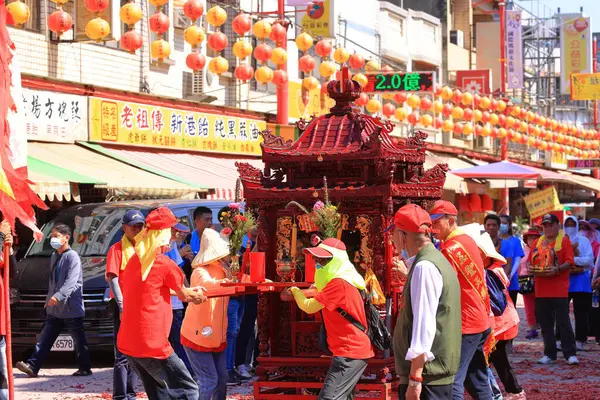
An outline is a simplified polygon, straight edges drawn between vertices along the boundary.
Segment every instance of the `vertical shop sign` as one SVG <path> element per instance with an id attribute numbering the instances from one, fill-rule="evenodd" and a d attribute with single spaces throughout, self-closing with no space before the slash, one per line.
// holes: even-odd
<path id="1" fill-rule="evenodd" d="M 506 54 L 507 60 L 506 64 L 507 68 L 507 89 L 523 89 L 523 59 L 522 36 L 522 32 L 521 11 L 512 10 L 510 11 L 506 11 Z"/>
<path id="2" fill-rule="evenodd" d="M 570 94 L 571 90 L 571 85 L 570 78 L 573 73 L 592 73 L 592 39 L 590 22 L 590 18 L 585 18 L 580 14 L 568 14 L 566 15 L 561 15 L 561 32 L 560 36 L 561 42 L 561 94 Z"/>

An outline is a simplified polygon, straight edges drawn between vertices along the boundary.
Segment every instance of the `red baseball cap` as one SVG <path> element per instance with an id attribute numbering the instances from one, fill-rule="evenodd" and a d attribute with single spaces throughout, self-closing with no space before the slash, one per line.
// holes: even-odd
<path id="1" fill-rule="evenodd" d="M 320 243 L 317 247 L 307 248 L 303 249 L 305 253 L 309 253 L 316 257 L 325 259 L 329 258 L 333 258 L 333 254 L 327 250 L 327 247 L 334 249 L 346 251 L 346 247 L 344 243 L 340 240 L 332 238 L 329 238 Z"/>
<path id="2" fill-rule="evenodd" d="M 148 230 L 161 230 L 170 228 L 174 227 L 178 223 L 177 219 L 169 208 L 165 207 L 160 207 L 151 212 L 146 218 L 146 226 Z"/>
<path id="3" fill-rule="evenodd" d="M 434 221 L 446 215 L 458 216 L 458 211 L 454 204 L 448 201 L 444 200 L 437 200 L 432 208 L 429 213 L 432 221 Z"/>
<path id="4" fill-rule="evenodd" d="M 429 214 L 421 207 L 415 204 L 407 204 L 399 209 L 394 216 L 394 226 L 404 232 L 414 232 L 412 233 L 422 232 L 427 233 L 431 231 L 432 220 Z M 427 228 L 424 228 L 423 225 L 427 225 Z"/>

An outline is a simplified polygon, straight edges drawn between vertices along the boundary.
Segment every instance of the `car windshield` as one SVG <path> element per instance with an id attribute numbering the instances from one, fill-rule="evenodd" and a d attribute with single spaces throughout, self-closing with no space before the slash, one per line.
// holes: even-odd
<path id="1" fill-rule="evenodd" d="M 105 256 L 109 248 L 115 243 L 120 240 L 122 236 L 121 221 L 124 214 L 130 208 L 120 207 L 107 207 L 98 206 L 94 207 L 77 207 L 66 210 L 58 214 L 55 219 L 46 224 L 43 228 L 44 238 L 41 243 L 34 243 L 27 254 L 27 257 L 43 257 L 50 256 L 54 250 L 50 247 L 49 239 L 53 226 L 60 223 L 70 226 L 74 233 L 71 239 L 71 246 L 81 257 Z"/>

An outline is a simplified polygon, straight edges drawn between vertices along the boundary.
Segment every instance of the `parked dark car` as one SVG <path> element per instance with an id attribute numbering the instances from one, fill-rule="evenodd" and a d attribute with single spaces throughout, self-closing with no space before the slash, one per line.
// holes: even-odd
<path id="1" fill-rule="evenodd" d="M 218 211 L 230 203 L 226 201 L 196 200 L 181 200 L 165 201 L 150 200 L 139 201 L 78 205 L 64 210 L 58 213 L 53 220 L 46 224 L 42 229 L 45 236 L 42 242 L 32 244 L 23 259 L 18 263 L 10 285 L 11 292 L 12 343 L 14 352 L 24 352 L 34 347 L 43 325 L 45 318 L 44 306 L 46 298 L 50 268 L 50 257 L 53 251 L 49 243 L 48 238 L 53 226 L 59 223 L 67 224 L 73 229 L 72 248 L 80 254 L 83 271 L 83 293 L 85 308 L 84 327 L 91 350 L 112 350 L 113 342 L 113 325 L 107 309 L 110 298 L 109 289 L 104 277 L 106 256 L 108 249 L 122 238 L 121 218 L 128 209 L 139 209 L 146 215 L 153 207 L 166 206 L 171 209 L 180 222 L 193 229 L 193 211 L 197 206 L 208 206 L 213 212 L 213 224 L 215 229 L 219 230 Z M 59 346 L 55 344 L 56 351 L 60 347 L 72 348 L 72 345 L 65 345 L 66 338 L 62 338 Z M 65 330 L 61 335 L 69 335 Z"/>

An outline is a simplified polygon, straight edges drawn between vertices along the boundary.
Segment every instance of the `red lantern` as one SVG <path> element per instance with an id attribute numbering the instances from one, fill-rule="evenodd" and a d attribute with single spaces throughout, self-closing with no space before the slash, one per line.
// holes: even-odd
<path id="1" fill-rule="evenodd" d="M 355 101 L 355 103 L 359 106 L 363 107 L 364 106 L 368 103 L 369 99 L 368 95 L 364 92 L 360 94 L 360 95 Z"/>
<path id="2" fill-rule="evenodd" d="M 86 9 L 92 12 L 99 13 L 103 11 L 109 6 L 110 2 L 109 0 L 85 0 L 84 5 Z"/>
<path id="3" fill-rule="evenodd" d="M 463 96 L 462 92 L 458 89 L 457 89 L 453 91 L 452 100 L 455 104 L 459 104 L 461 101 Z"/>
<path id="4" fill-rule="evenodd" d="M 302 71 L 306 73 L 310 72 L 315 68 L 316 64 L 316 60 L 311 56 L 307 54 L 307 55 L 302 56 L 299 60 L 299 66 Z"/>
<path id="5" fill-rule="evenodd" d="M 287 37 L 287 31 L 285 27 L 280 23 L 275 23 L 272 25 L 272 29 L 269 38 L 278 45 L 279 45 L 285 41 L 286 41 Z"/>
<path id="6" fill-rule="evenodd" d="M 488 111 L 484 111 L 482 114 L 482 122 L 487 123 L 490 121 L 490 116 L 491 116 L 489 112 Z"/>
<path id="7" fill-rule="evenodd" d="M 129 51 L 132 55 L 137 50 L 141 48 L 143 44 L 143 40 L 142 35 L 134 30 L 130 30 L 121 36 L 120 43 L 122 49 Z"/>
<path id="8" fill-rule="evenodd" d="M 402 105 L 408 98 L 408 95 L 404 92 L 399 92 L 394 95 L 394 101 L 398 104 Z"/>
<path id="9" fill-rule="evenodd" d="M 252 29 L 252 22 L 249 16 L 244 13 L 240 13 L 233 19 L 232 24 L 232 28 L 234 32 L 240 36 L 244 36 L 247 33 Z"/>
<path id="10" fill-rule="evenodd" d="M 393 116 L 395 114 L 396 108 L 393 104 L 389 103 L 385 103 L 382 109 L 382 112 L 384 116 L 389 118 Z"/>
<path id="11" fill-rule="evenodd" d="M 272 82 L 274 85 L 279 86 L 284 85 L 288 80 L 288 75 L 286 71 L 280 69 L 275 71 L 274 72 Z M 327 85 L 323 85 L 324 88 Z"/>
<path id="12" fill-rule="evenodd" d="M 432 101 L 427 97 L 423 97 L 420 101 L 420 105 L 419 105 L 421 109 L 426 111 L 431 109 L 433 105 Z"/>
<path id="13" fill-rule="evenodd" d="M 490 105 L 490 110 L 492 111 L 496 111 L 498 108 L 498 104 L 499 104 L 497 100 L 496 99 L 492 99 Z"/>
<path id="14" fill-rule="evenodd" d="M 448 116 L 452 115 L 453 110 L 453 106 L 451 104 L 447 103 L 445 105 L 444 103 L 442 110 L 442 114 L 446 117 L 450 117 Z"/>
<path id="15" fill-rule="evenodd" d="M 254 57 L 258 60 L 264 63 L 271 58 L 273 51 L 271 47 L 265 43 L 262 43 L 257 46 L 256 47 L 254 51 Z"/>
<path id="16" fill-rule="evenodd" d="M 504 114 L 500 114 L 499 116 L 498 114 L 498 125 L 501 127 L 506 127 L 507 122 L 507 118 Z"/>
<path id="17" fill-rule="evenodd" d="M 332 43 L 328 40 L 322 40 L 318 41 L 315 47 L 315 51 L 320 57 L 325 58 L 330 56 L 332 49 Z"/>
<path id="18" fill-rule="evenodd" d="M 194 22 L 204 14 L 204 8 L 202 2 L 199 0 L 187 0 L 183 8 L 184 14 Z"/>
<path id="19" fill-rule="evenodd" d="M 462 134 L 464 130 L 464 124 L 462 123 L 455 123 L 454 127 L 453 128 L 453 132 L 456 134 Z"/>
<path id="20" fill-rule="evenodd" d="M 206 63 L 206 58 L 201 53 L 197 51 L 192 51 L 186 58 L 186 63 L 187 67 L 196 72 L 203 69 Z"/>
<path id="21" fill-rule="evenodd" d="M 348 62 L 351 68 L 356 69 L 360 69 L 364 66 L 365 62 L 365 59 L 360 54 L 354 53 L 354 54 L 350 56 Z"/>
<path id="22" fill-rule="evenodd" d="M 151 16 L 149 20 L 149 26 L 151 31 L 156 33 L 160 35 L 168 31 L 170 25 L 170 21 L 167 15 L 159 11 Z"/>
<path id="23" fill-rule="evenodd" d="M 474 116 L 473 110 L 470 108 L 464 108 L 464 110 L 463 119 L 467 121 L 472 121 Z"/>
<path id="24" fill-rule="evenodd" d="M 245 82 L 249 80 L 253 77 L 254 73 L 254 72 L 253 68 L 249 65 L 245 64 L 241 64 L 235 68 L 234 73 L 235 77 L 239 80 Z"/>
<path id="25" fill-rule="evenodd" d="M 59 36 L 72 28 L 73 23 L 71 15 L 61 9 L 59 9 L 51 14 L 48 18 L 48 26 L 49 30 L 55 33 Z"/>
<path id="26" fill-rule="evenodd" d="M 483 128 L 481 125 L 477 124 L 476 123 L 474 132 L 476 136 L 482 136 Z"/>
<path id="27" fill-rule="evenodd" d="M 416 125 L 420 120 L 420 116 L 419 112 L 415 111 L 410 114 L 409 115 L 407 119 L 410 124 L 412 125 Z"/>
<path id="28" fill-rule="evenodd" d="M 482 97 L 477 94 L 476 93 L 473 97 L 473 104 L 475 108 L 479 108 L 481 101 Z"/>
<path id="29" fill-rule="evenodd" d="M 227 47 L 228 43 L 228 41 L 227 37 L 224 33 L 220 32 L 215 32 L 209 36 L 207 44 L 209 48 L 213 50 L 214 51 L 219 52 L 223 50 Z"/>

